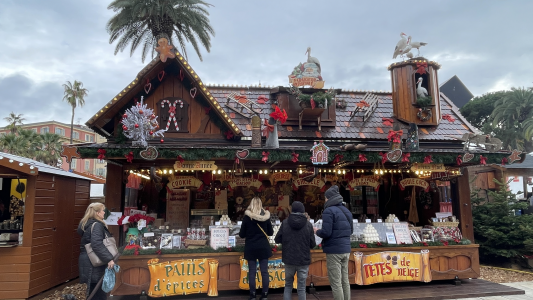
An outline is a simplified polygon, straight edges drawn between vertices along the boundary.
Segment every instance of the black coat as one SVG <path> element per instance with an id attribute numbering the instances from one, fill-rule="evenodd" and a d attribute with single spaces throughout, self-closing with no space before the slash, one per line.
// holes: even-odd
<path id="1" fill-rule="evenodd" d="M 310 249 L 313 249 L 316 245 L 313 227 L 310 222 L 307 221 L 307 217 L 301 213 L 291 213 L 288 218 L 288 219 L 283 222 L 275 238 L 275 242 L 282 245 L 282 260 L 284 264 L 300 266 L 309 265 L 311 264 L 311 258 Z"/>
<path id="2" fill-rule="evenodd" d="M 77 232 L 81 237 L 79 261 L 79 273 L 80 283 L 96 284 L 104 274 L 107 267 L 107 263 L 113 259 L 112 255 L 102 243 L 106 233 L 108 237 L 112 236 L 103 223 L 93 219 L 89 219 L 85 226 L 85 230 L 82 230 L 81 223 L 78 227 Z M 93 250 L 96 254 L 105 264 L 105 265 L 97 267 L 93 267 L 87 254 L 85 247 L 90 242 Z M 94 228 L 91 235 L 91 227 L 94 222 L 95 224 Z"/>
<path id="3" fill-rule="evenodd" d="M 340 199 L 336 199 L 328 200 L 325 205 L 325 208 L 322 215 L 322 228 L 316 232 L 317 236 L 323 238 L 322 244 L 323 252 L 333 254 L 351 253 L 351 246 L 350 237 L 353 232 L 353 218 L 352 214 L 342 203 L 342 198 Z"/>
<path id="4" fill-rule="evenodd" d="M 265 235 L 265 233 L 269 236 L 273 235 L 273 228 L 270 219 L 270 215 L 269 211 L 262 210 L 261 215 L 254 214 L 250 211 L 246 209 L 239 235 L 241 238 L 245 238 L 245 243 L 244 258 L 247 260 L 260 260 L 267 259 L 272 256 L 272 250 L 268 239 Z M 258 227 L 260 226 L 263 230 L 263 231 Z"/>

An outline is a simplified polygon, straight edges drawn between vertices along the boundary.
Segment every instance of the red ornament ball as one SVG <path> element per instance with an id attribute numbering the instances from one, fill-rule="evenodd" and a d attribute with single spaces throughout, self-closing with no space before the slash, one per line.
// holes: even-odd
<path id="1" fill-rule="evenodd" d="M 125 125 L 122 127 L 124 131 L 128 130 L 128 129 Z"/>
<path id="2" fill-rule="evenodd" d="M 135 124 L 135 128 L 138 128 L 140 126 L 137 124 Z"/>
<path id="3" fill-rule="evenodd" d="M 156 117 L 153 113 L 151 116 L 151 119 L 155 119 Z"/>
<path id="4" fill-rule="evenodd" d="M 152 135 L 153 135 L 153 131 L 150 131 L 149 134 Z"/>
<path id="5" fill-rule="evenodd" d="M 139 110 L 139 114 L 143 114 L 143 110 Z"/>
<path id="6" fill-rule="evenodd" d="M 162 139 L 159 141 L 162 143 L 164 143 L 164 140 Z"/>
<path id="7" fill-rule="evenodd" d="M 127 114 L 124 114 L 123 117 L 125 120 L 127 118 Z"/>

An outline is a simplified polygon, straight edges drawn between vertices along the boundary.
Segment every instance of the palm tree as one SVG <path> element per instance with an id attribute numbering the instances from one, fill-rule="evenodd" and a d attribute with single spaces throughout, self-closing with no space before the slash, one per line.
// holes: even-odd
<path id="1" fill-rule="evenodd" d="M 18 114 L 18 115 L 13 112 L 11 112 L 8 117 L 5 117 L 4 120 L 6 120 L 9 124 L 9 125 L 5 127 L 10 130 L 10 132 L 14 134 L 16 133 L 18 129 L 18 125 L 22 125 L 25 120 L 22 116 L 24 115 L 22 114 Z"/>
<path id="2" fill-rule="evenodd" d="M 40 136 L 40 143 L 39 150 L 36 155 L 36 160 L 40 161 L 44 163 L 52 166 L 56 166 L 60 157 L 61 150 L 62 146 L 61 136 L 57 134 L 53 133 L 45 133 Z"/>
<path id="3" fill-rule="evenodd" d="M 23 156 L 25 155 L 26 142 L 23 137 L 17 135 L 13 133 L 9 133 L 0 137 L 0 149 L 4 152 L 6 152 L 14 155 Z"/>
<path id="4" fill-rule="evenodd" d="M 72 107 L 71 128 L 70 139 L 70 144 L 74 143 L 73 142 L 73 132 L 74 134 L 73 125 L 75 109 L 78 106 L 83 107 L 85 103 L 85 97 L 88 93 L 87 89 L 83 88 L 83 83 L 75 80 L 73 85 L 69 80 L 66 84 L 63 84 L 64 90 L 64 95 L 63 99 Z"/>
<path id="5" fill-rule="evenodd" d="M 34 159 L 39 147 L 41 143 L 41 136 L 35 132 L 30 129 L 19 129 L 18 134 L 18 135 L 22 140 L 24 145 L 24 149 L 22 149 L 21 154 L 22 152 L 21 157 L 22 156 Z"/>
<path id="6" fill-rule="evenodd" d="M 130 57 L 139 45 L 143 43 L 142 58 L 143 63 L 150 48 L 152 57 L 154 53 L 154 48 L 159 38 L 166 37 L 172 45 L 175 38 L 182 52 L 187 59 L 187 53 L 185 48 L 186 42 L 191 43 L 198 56 L 202 60 L 198 42 L 209 52 L 211 45 L 210 40 L 215 34 L 208 18 L 209 14 L 207 8 L 213 5 L 201 0 L 115 0 L 107 7 L 116 13 L 108 22 L 106 28 L 110 35 L 110 44 L 118 40 L 115 50 L 115 55 L 131 44 Z"/>

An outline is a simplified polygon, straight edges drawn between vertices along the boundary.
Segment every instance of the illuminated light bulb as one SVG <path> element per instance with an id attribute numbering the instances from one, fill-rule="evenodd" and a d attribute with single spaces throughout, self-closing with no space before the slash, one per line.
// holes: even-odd
<path id="1" fill-rule="evenodd" d="M 215 174 L 216 174 L 216 170 L 213 170 L 212 173 Z"/>
<path id="2" fill-rule="evenodd" d="M 19 163 L 19 166 L 23 166 L 24 164 L 23 163 Z"/>
<path id="3" fill-rule="evenodd" d="M 34 167 L 35 166 L 30 166 L 30 170 L 31 168 L 33 171 Z"/>
<path id="4" fill-rule="evenodd" d="M 221 174 L 221 170 L 219 168 L 218 173 L 219 174 Z"/>
<path id="5" fill-rule="evenodd" d="M 360 170 L 357 170 L 357 173 L 360 173 Z"/>
<path id="6" fill-rule="evenodd" d="M 265 169 L 264 174 L 267 174 L 268 172 L 268 170 L 266 170 Z"/>
<path id="7" fill-rule="evenodd" d="M 344 170 L 343 169 L 342 174 L 345 174 L 347 172 Z"/>
<path id="8" fill-rule="evenodd" d="M 3 159 L 3 156 L 0 156 L 0 160 Z"/>
<path id="9" fill-rule="evenodd" d="M 336 173 L 341 174 L 341 170 L 337 170 L 339 171 Z"/>
<path id="10" fill-rule="evenodd" d="M 169 174 L 172 174 L 173 172 L 173 170 L 169 170 Z"/>
<path id="11" fill-rule="evenodd" d="M 13 161 L 13 159 L 10 159 L 9 162 L 12 163 Z"/>
<path id="12" fill-rule="evenodd" d="M 418 175 L 419 173 L 419 171 L 416 171 L 415 174 Z"/>
<path id="13" fill-rule="evenodd" d="M 375 170 L 375 174 L 379 174 L 378 170 Z"/>
<path id="14" fill-rule="evenodd" d="M 259 174 L 263 174 L 263 171 L 261 170 L 260 169 Z"/>
<path id="15" fill-rule="evenodd" d="M 380 170 L 380 174 L 382 175 L 384 173 L 383 170 Z"/>
<path id="16" fill-rule="evenodd" d="M 166 169 L 162 172 L 165 174 L 167 174 L 167 170 Z"/>
<path id="17" fill-rule="evenodd" d="M 133 170 L 130 170 L 130 173 L 133 173 Z"/>

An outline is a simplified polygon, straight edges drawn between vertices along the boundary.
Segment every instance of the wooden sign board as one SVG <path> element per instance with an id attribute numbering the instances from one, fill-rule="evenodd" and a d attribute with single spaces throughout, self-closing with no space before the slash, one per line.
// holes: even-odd
<path id="1" fill-rule="evenodd" d="M 177 170 L 194 170 L 192 171 L 201 170 L 217 170 L 218 167 L 215 165 L 215 161 L 187 161 L 179 162 L 181 161 L 176 161 L 174 165 L 174 169 Z"/>
<path id="2" fill-rule="evenodd" d="M 408 186 L 416 186 L 424 188 L 424 189 L 427 193 L 429 190 L 429 183 L 426 181 L 422 179 L 416 178 L 407 178 L 402 180 L 401 180 L 399 184 L 401 190 L 403 190 Z"/>
<path id="3" fill-rule="evenodd" d="M 369 186 L 374 187 L 374 190 L 377 191 L 379 190 L 380 182 L 375 179 L 371 177 L 364 177 L 360 178 L 356 178 L 350 181 L 348 185 L 352 191 L 354 187 L 361 186 Z"/>
<path id="4" fill-rule="evenodd" d="M 446 171 L 444 164 L 439 163 L 435 164 L 415 163 L 414 163 L 411 168 L 412 171 L 414 172 L 418 171 L 435 172 L 442 172 Z"/>
<path id="5" fill-rule="evenodd" d="M 268 272 L 270 280 L 269 283 L 269 288 L 277 288 L 285 286 L 285 266 L 282 262 L 281 258 L 268 258 Z M 240 273 L 239 288 L 243 290 L 249 290 L 249 284 L 248 269 L 249 271 L 248 261 L 242 258 L 240 260 Z M 261 279 L 261 272 L 257 272 L 256 277 L 256 287 L 261 287 L 263 282 Z M 296 274 L 295 279 L 293 283 L 293 288 L 296 289 L 297 285 Z"/>
<path id="6" fill-rule="evenodd" d="M 407 281 L 414 281 L 429 282 L 432 280 L 429 262 L 429 250 L 425 249 L 419 253 L 407 252 L 382 252 L 369 255 L 365 255 L 361 252 L 354 253 L 356 270 L 355 271 L 355 283 L 359 285 L 368 285 L 376 283 Z"/>
<path id="7" fill-rule="evenodd" d="M 292 173 L 286 172 L 277 172 L 279 173 L 274 173 L 272 174 L 270 179 L 275 183 L 279 181 L 289 181 L 292 177 Z"/>
<path id="8" fill-rule="evenodd" d="M 211 248 L 215 249 L 223 247 L 223 248 L 227 248 L 228 247 L 229 235 L 229 228 L 220 228 L 212 227 L 214 228 L 210 228 L 210 244 Z"/>
<path id="9" fill-rule="evenodd" d="M 166 220 L 172 228 L 185 229 L 189 226 L 189 219 L 190 197 L 190 190 L 186 189 L 169 189 L 167 192 L 166 219 Z"/>
<path id="10" fill-rule="evenodd" d="M 407 223 L 394 223 L 393 226 L 394 236 L 395 234 L 397 244 L 413 244 L 409 228 Z"/>

